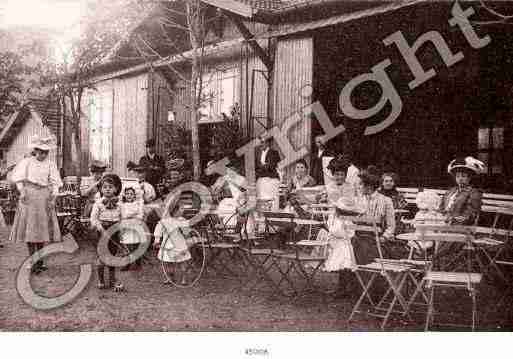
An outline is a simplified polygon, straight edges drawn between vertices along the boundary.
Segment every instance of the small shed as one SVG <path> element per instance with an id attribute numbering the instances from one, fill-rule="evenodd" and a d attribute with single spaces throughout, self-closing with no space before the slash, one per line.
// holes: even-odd
<path id="1" fill-rule="evenodd" d="M 20 160 L 26 156 L 29 152 L 27 147 L 32 137 L 36 135 L 48 137 L 49 136 L 54 137 L 57 144 L 57 149 L 50 152 L 50 156 L 55 160 L 59 168 L 62 166 L 62 136 L 61 132 L 62 124 L 61 107 L 58 102 L 42 99 L 33 98 L 23 104 L 19 110 L 11 115 L 6 124 L 0 133 L 0 149 L 1 167 L 8 168 L 14 165 Z"/>

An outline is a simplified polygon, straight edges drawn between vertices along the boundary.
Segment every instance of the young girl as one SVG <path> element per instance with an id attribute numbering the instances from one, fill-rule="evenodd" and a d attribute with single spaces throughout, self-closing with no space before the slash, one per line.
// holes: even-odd
<path id="1" fill-rule="evenodd" d="M 123 202 L 121 205 L 121 219 L 134 219 L 143 220 L 143 202 L 139 200 L 136 200 L 136 193 L 135 189 L 131 187 L 124 188 Z M 126 245 L 131 253 L 137 249 L 138 245 L 146 240 L 146 238 L 141 238 L 141 235 L 133 230 L 126 229 L 121 232 L 121 243 Z M 133 264 L 133 269 L 137 270 L 141 268 L 141 258 L 138 258 Z M 128 265 L 121 270 L 129 270 L 131 265 Z"/>
<path id="2" fill-rule="evenodd" d="M 185 277 L 186 262 L 192 258 L 188 248 L 184 234 L 186 224 L 186 220 L 182 217 L 183 209 L 178 197 L 174 199 L 169 207 L 169 212 L 170 216 L 166 216 L 160 220 L 155 229 L 154 236 L 155 238 L 154 247 L 159 248 L 158 259 L 165 263 L 166 273 L 171 273 L 171 278 L 181 281 L 182 286 L 186 284 L 186 275 Z M 166 278 L 163 284 L 172 284 L 172 281 Z"/>
<path id="3" fill-rule="evenodd" d="M 97 238 L 101 239 L 102 235 L 111 227 L 116 224 L 121 220 L 121 207 L 117 196 L 120 194 L 122 185 L 120 178 L 114 174 L 106 174 L 102 179 L 100 185 L 100 191 L 101 197 L 97 200 L 93 206 L 91 214 L 91 225 L 97 232 Z M 122 291 L 124 287 L 121 282 L 116 281 L 115 267 L 107 265 L 98 258 L 97 264 L 98 280 L 98 289 L 114 288 L 115 291 Z M 121 246 L 118 231 L 110 236 L 108 244 L 108 248 L 111 255 L 115 256 Z M 104 271 L 106 266 L 109 271 L 109 281 L 107 285 L 104 278 Z"/>

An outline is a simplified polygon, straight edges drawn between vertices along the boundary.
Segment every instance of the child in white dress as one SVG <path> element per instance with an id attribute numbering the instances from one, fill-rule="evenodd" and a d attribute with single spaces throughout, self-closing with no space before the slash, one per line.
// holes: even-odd
<path id="1" fill-rule="evenodd" d="M 128 187 L 124 189 L 123 201 L 121 205 L 121 220 L 136 219 L 142 221 L 144 216 L 143 209 L 143 202 L 136 199 L 136 193 L 135 189 L 131 187 Z M 130 253 L 134 252 L 140 244 L 148 240 L 144 235 L 142 238 L 141 233 L 128 228 L 121 231 L 121 243 L 127 246 Z M 131 267 L 136 270 L 141 269 L 141 258 L 138 258 L 134 263 L 123 268 L 122 270 L 129 270 Z"/>
<path id="2" fill-rule="evenodd" d="M 155 239 L 154 243 L 154 247 L 159 248 L 158 259 L 164 263 L 166 273 L 170 274 L 170 277 L 181 281 L 182 286 L 186 284 L 186 270 L 187 262 L 192 258 L 185 238 L 185 234 L 188 228 L 186 220 L 182 217 L 183 213 L 183 207 L 178 198 L 169 206 L 169 216 L 166 216 L 160 220 L 155 229 L 154 235 Z M 172 279 L 166 278 L 164 284 L 173 284 Z"/>

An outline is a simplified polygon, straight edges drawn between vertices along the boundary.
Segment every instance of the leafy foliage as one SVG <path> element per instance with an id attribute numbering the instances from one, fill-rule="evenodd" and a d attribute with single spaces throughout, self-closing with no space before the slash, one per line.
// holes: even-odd
<path id="1" fill-rule="evenodd" d="M 20 104 L 23 87 L 24 75 L 27 75 L 31 73 L 31 68 L 23 63 L 22 58 L 19 54 L 8 51 L 6 52 L 0 52 L 0 118 L 8 116 L 16 111 Z"/>

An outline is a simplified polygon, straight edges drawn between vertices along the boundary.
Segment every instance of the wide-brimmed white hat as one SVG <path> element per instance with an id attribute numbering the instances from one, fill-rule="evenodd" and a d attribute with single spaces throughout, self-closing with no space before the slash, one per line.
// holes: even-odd
<path id="1" fill-rule="evenodd" d="M 450 162 L 448 166 L 448 173 L 454 175 L 456 169 L 464 169 L 469 171 L 475 174 L 480 174 L 485 172 L 485 164 L 479 160 L 476 159 L 470 156 L 463 158 L 457 158 Z"/>
<path id="2" fill-rule="evenodd" d="M 43 137 L 36 135 L 31 138 L 29 145 L 30 150 L 31 149 L 39 149 L 45 151 L 49 151 L 56 148 L 57 147 L 54 138 L 50 137 Z"/>

